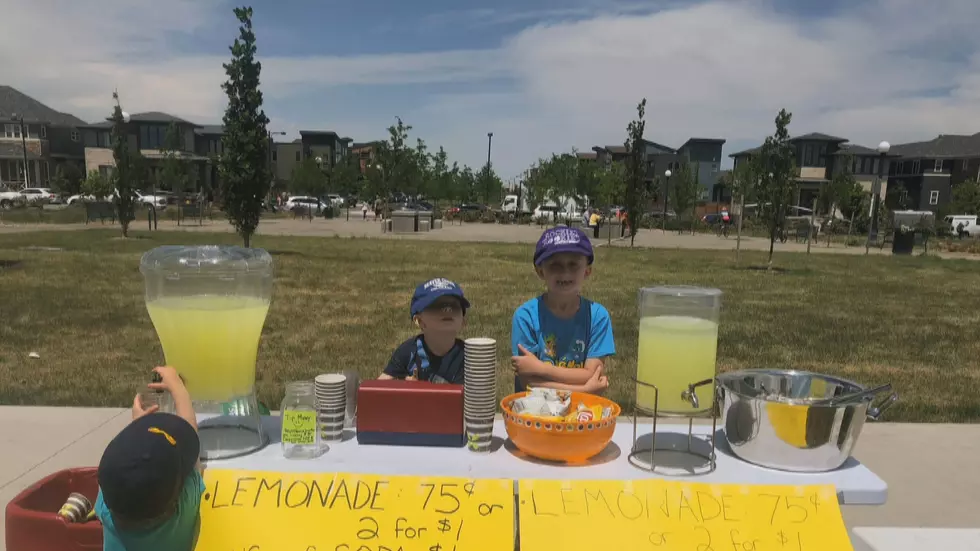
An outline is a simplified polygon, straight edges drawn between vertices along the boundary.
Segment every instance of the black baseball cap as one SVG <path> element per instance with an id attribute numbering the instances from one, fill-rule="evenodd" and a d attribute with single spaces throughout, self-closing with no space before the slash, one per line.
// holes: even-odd
<path id="1" fill-rule="evenodd" d="M 200 452 L 200 442 L 197 432 L 192 425 L 182 418 L 173 414 L 156 412 L 137 419 L 124 428 L 109 444 L 103 454 L 98 469 L 98 480 L 104 501 L 110 511 L 132 521 L 149 520 L 163 514 L 177 496 L 184 481 L 196 466 Z"/>

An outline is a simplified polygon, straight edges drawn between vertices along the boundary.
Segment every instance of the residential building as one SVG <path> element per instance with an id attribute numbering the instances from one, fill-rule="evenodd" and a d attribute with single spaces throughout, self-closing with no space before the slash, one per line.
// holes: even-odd
<path id="1" fill-rule="evenodd" d="M 828 185 L 834 174 L 839 170 L 846 155 L 852 156 L 857 180 L 870 192 L 882 158 L 874 149 L 847 143 L 847 139 L 820 133 L 809 133 L 790 138 L 789 142 L 794 147 L 794 161 L 797 168 L 794 177 L 797 185 L 793 205 L 808 208 L 814 208 L 822 187 Z M 731 154 L 735 167 L 760 151 L 762 146 Z M 880 192 L 882 199 L 885 195 L 887 186 L 883 182 Z M 888 171 L 887 164 L 892 155 L 884 161 L 886 166 L 883 170 Z"/>
<path id="2" fill-rule="evenodd" d="M 81 171 L 84 161 L 84 153 L 79 129 L 85 122 L 71 115 L 57 111 L 10 86 L 0 85 L 0 186 L 16 189 L 27 187 L 46 187 L 57 172 L 59 165 L 72 165 Z"/>
<path id="3" fill-rule="evenodd" d="M 949 203 L 952 192 L 958 184 L 968 180 L 980 180 L 980 133 L 970 135 L 941 135 L 929 141 L 893 145 L 890 152 L 901 158 L 895 160 L 888 172 L 888 185 L 902 191 L 888 199 L 889 208 L 902 207 L 936 212 Z"/>
<path id="4" fill-rule="evenodd" d="M 376 146 L 382 142 L 376 141 L 371 142 L 361 143 L 353 143 L 350 149 L 350 153 L 355 156 L 358 160 L 360 171 L 363 175 L 367 172 L 367 168 L 373 164 L 376 154 Z"/>
<path id="5" fill-rule="evenodd" d="M 130 122 L 126 124 L 128 145 L 131 150 L 138 150 L 147 162 L 150 179 L 159 182 L 160 188 L 166 190 L 166 183 L 158 180 L 167 154 L 165 150 L 167 134 L 171 125 L 176 126 L 180 139 L 177 154 L 192 167 L 191 187 L 185 191 L 195 192 L 204 189 L 214 189 L 217 184 L 217 158 L 221 152 L 221 128 L 212 126 L 201 126 L 169 114 L 159 112 L 136 113 L 130 116 Z M 86 171 L 98 171 L 108 175 L 115 166 L 112 139 L 113 121 L 104 121 L 81 126 Z"/>
<path id="6" fill-rule="evenodd" d="M 352 139 L 347 137 L 340 137 L 335 131 L 322 131 L 300 130 L 300 138 L 291 142 L 275 143 L 273 152 L 274 172 L 277 182 L 288 182 L 291 178 L 294 169 L 307 158 L 318 159 L 323 167 L 333 167 L 351 150 Z"/>
<path id="7" fill-rule="evenodd" d="M 851 159 L 850 172 L 866 193 L 872 194 L 875 182 L 878 178 L 879 170 L 887 174 L 889 161 L 894 161 L 896 156 L 891 152 L 882 160 L 881 154 L 875 149 L 859 145 L 843 143 L 836 153 L 836 162 L 834 170 L 834 174 L 844 170 L 847 157 Z M 888 185 L 886 176 L 879 189 L 879 198 L 884 201 L 887 194 Z M 884 169 L 880 166 L 883 161 L 885 163 Z"/>
<path id="8" fill-rule="evenodd" d="M 678 171 L 683 163 L 687 163 L 693 172 L 695 171 L 702 190 L 700 195 L 701 199 L 709 199 L 715 191 L 719 175 L 724 139 L 708 138 L 691 138 L 678 149 L 648 140 L 643 140 L 646 169 L 646 183 L 651 186 L 656 179 L 663 178 L 666 170 Z M 627 159 L 627 150 L 625 146 L 600 146 L 592 147 L 598 162 L 607 164 L 614 161 L 621 162 Z"/>
<path id="9" fill-rule="evenodd" d="M 687 163 L 697 176 L 701 190 L 700 199 L 712 199 L 721 192 L 718 185 L 722 155 L 722 148 L 727 140 L 714 138 L 691 138 L 676 151 L 679 157 Z"/>

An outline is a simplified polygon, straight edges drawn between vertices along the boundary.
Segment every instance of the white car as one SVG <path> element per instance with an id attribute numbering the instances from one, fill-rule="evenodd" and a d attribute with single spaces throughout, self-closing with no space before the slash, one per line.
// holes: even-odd
<path id="1" fill-rule="evenodd" d="M 344 204 L 344 198 L 337 194 L 327 194 L 325 199 L 335 206 L 342 207 Z"/>
<path id="2" fill-rule="evenodd" d="M 137 191 L 134 191 L 137 203 L 149 208 L 153 206 L 158 209 L 162 209 L 166 207 L 168 203 L 166 195 L 145 195 Z M 85 195 L 79 194 L 71 196 L 66 200 L 66 204 L 71 205 L 84 202 L 94 202 L 98 199 L 91 195 Z M 119 193 L 114 190 L 112 198 L 106 198 L 103 200 L 113 200 Z"/>
<path id="3" fill-rule="evenodd" d="M 27 202 L 33 204 L 43 202 L 53 203 L 59 200 L 57 195 L 48 188 L 25 188 L 20 192 Z"/>
<path id="4" fill-rule="evenodd" d="M 24 195 L 18 191 L 0 191 L 0 208 L 11 208 L 16 203 L 24 200 Z"/>
<path id="5" fill-rule="evenodd" d="M 320 212 L 323 206 L 323 202 L 314 197 L 306 196 L 293 196 L 288 199 L 285 205 L 285 210 L 292 211 L 298 208 L 309 209 L 316 213 Z"/>

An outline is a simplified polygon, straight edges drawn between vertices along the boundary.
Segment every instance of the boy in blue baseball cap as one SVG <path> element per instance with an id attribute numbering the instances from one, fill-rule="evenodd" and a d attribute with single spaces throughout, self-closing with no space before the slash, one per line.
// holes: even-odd
<path id="1" fill-rule="evenodd" d="M 464 325 L 465 314 L 470 305 L 458 284 L 445 278 L 435 278 L 419 285 L 413 295 L 410 312 L 413 320 L 422 332 L 401 344 L 394 352 L 379 379 L 404 379 L 443 383 L 462 384 L 464 377 L 464 343 L 458 337 Z"/>
<path id="2" fill-rule="evenodd" d="M 604 358 L 616 354 L 610 316 L 602 305 L 581 297 L 581 290 L 592 269 L 594 254 L 590 240 L 580 229 L 567 227 L 548 228 L 538 240 L 534 256 L 535 271 L 548 287 L 545 293 L 522 304 L 514 313 L 512 324 L 512 364 L 516 374 L 515 385 L 518 392 L 530 386 L 553 388 L 599 394 L 608 387 L 608 380 L 604 373 Z"/>

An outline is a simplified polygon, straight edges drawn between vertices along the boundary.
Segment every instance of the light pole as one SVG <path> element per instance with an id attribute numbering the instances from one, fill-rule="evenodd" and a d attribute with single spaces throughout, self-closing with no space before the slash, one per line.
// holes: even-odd
<path id="1" fill-rule="evenodd" d="M 866 254 L 868 254 L 872 236 L 876 241 L 878 229 L 877 219 L 879 207 L 879 198 L 885 163 L 887 154 L 890 149 L 890 144 L 886 141 L 882 141 L 878 146 L 877 150 L 879 154 L 879 162 L 877 178 L 872 188 L 872 200 L 871 221 L 869 225 L 869 229 L 868 238 L 866 242 Z"/>
<path id="2" fill-rule="evenodd" d="M 489 207 L 490 201 L 490 192 L 491 170 L 491 152 L 493 132 L 488 132 L 488 151 L 487 158 L 486 181 L 486 202 Z"/>
<path id="3" fill-rule="evenodd" d="M 665 171 L 664 199 L 662 229 L 664 235 L 666 231 L 667 213 L 669 193 L 669 183 L 672 173 L 669 169 Z"/>

